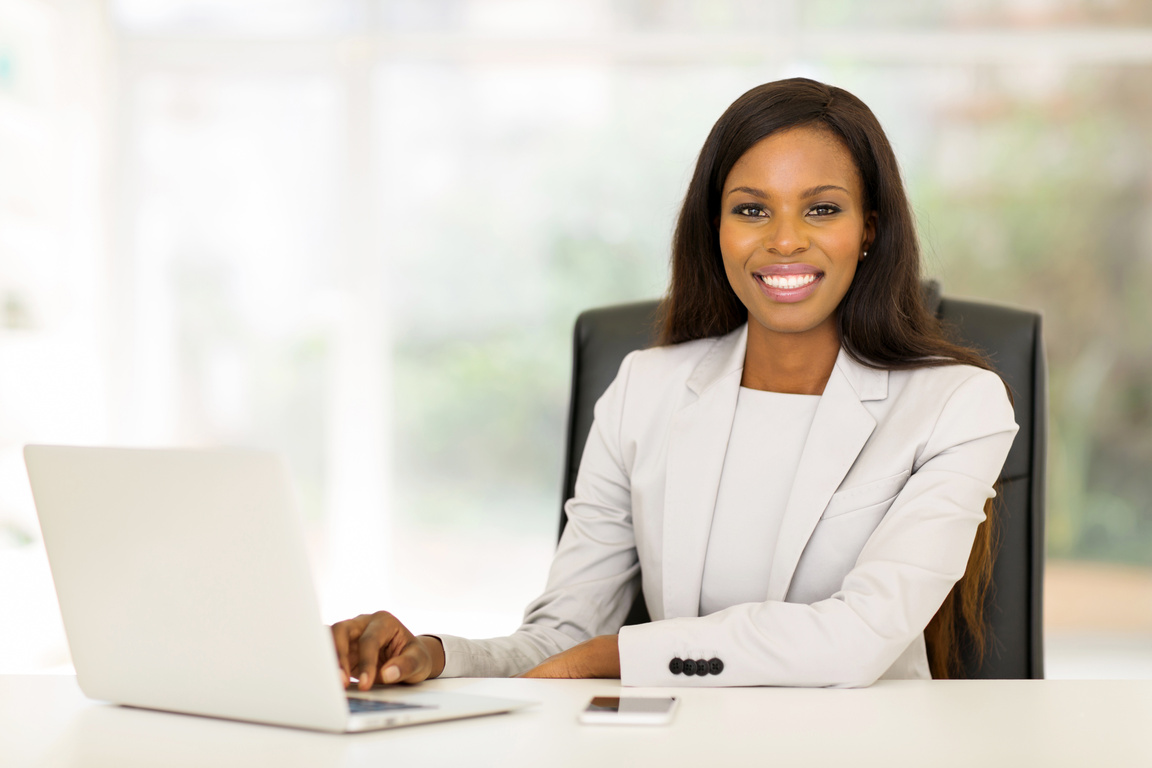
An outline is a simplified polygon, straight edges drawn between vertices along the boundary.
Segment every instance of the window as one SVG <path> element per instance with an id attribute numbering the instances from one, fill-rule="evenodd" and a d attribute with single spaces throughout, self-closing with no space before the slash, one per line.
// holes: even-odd
<path id="1" fill-rule="evenodd" d="M 675 214 L 704 135 L 729 102 L 753 84 L 799 73 L 854 91 L 876 111 L 896 147 L 918 215 L 928 270 L 948 293 L 1016 304 L 1044 311 L 1051 380 L 1049 476 L 1050 639 L 1102 627 L 1126 638 L 1152 636 L 1152 611 L 1133 612 L 1131 596 L 1152 593 L 1151 359 L 1148 306 L 1141 294 L 1151 276 L 1152 18 L 1140 3 L 1040 2 L 718 3 L 473 0 L 247 3 L 183 0 L 70 4 L 16 0 L 0 11 L 0 395 L 0 569 L 41 569 L 31 592 L 50 595 L 42 566 L 30 566 L 38 537 L 18 445 L 35 440 L 148 444 L 247 444 L 275 449 L 288 456 L 301 492 L 327 619 L 387 606 L 418 631 L 506 634 L 543 583 L 557 524 L 571 324 L 583 308 L 660 295 Z M 1101 578 L 1091 613 L 1069 587 Z M 25 668 L 58 664 L 28 651 Z"/>

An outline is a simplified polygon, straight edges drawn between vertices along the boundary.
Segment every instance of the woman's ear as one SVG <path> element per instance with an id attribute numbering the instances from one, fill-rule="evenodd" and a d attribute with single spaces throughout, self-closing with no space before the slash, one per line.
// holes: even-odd
<path id="1" fill-rule="evenodd" d="M 864 225 L 864 234 L 861 247 L 861 261 L 865 254 L 869 251 L 875 238 L 878 216 L 876 212 L 872 211 L 867 215 Z"/>

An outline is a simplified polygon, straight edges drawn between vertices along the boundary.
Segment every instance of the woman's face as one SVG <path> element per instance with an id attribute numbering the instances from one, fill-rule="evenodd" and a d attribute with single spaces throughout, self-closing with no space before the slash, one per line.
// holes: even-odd
<path id="1" fill-rule="evenodd" d="M 875 234 L 875 215 L 864 210 L 862 184 L 851 155 L 842 142 L 825 128 L 799 127 L 775 133 L 759 141 L 736 162 L 724 183 L 719 218 L 719 241 L 728 280 L 749 313 L 750 333 L 795 334 L 817 330 L 836 333 L 835 311 L 852 282 L 859 261 Z"/>

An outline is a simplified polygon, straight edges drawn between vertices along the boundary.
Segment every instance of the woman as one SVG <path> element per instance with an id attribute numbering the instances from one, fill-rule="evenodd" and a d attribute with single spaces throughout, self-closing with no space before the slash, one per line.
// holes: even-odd
<path id="1" fill-rule="evenodd" d="M 381 612 L 338 623 L 332 629 L 345 682 L 414 682 L 435 676 L 619 677 L 627 685 L 734 685 L 863 686 L 881 677 L 946 677 L 955 671 L 958 645 L 965 634 L 983 648 L 982 602 L 992 564 L 988 524 L 994 485 L 1017 429 L 1005 386 L 977 354 L 947 342 L 920 303 L 918 248 L 909 207 L 890 145 L 870 109 L 849 93 L 804 78 L 761 85 L 742 96 L 719 118 L 701 152 L 676 228 L 660 346 L 630 354 L 599 402 L 545 593 L 526 612 L 524 625 L 510 637 L 475 642 L 443 635 L 414 637 L 391 615 Z M 642 588 L 653 622 L 620 628 L 638 587 Z"/>

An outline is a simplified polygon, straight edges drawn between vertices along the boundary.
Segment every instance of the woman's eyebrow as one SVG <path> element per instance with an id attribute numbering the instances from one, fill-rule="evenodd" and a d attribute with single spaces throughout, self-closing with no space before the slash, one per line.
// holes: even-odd
<path id="1" fill-rule="evenodd" d="M 838 185 L 825 184 L 812 187 L 801 192 L 800 197 L 805 198 L 813 197 L 829 191 L 837 190 L 849 194 L 848 190 Z M 740 192 L 746 193 L 765 200 L 771 196 L 762 190 L 752 187 L 742 186 L 731 189 L 728 193 L 728 196 Z"/>
<path id="2" fill-rule="evenodd" d="M 770 196 L 763 191 L 756 188 L 741 186 L 742 187 L 737 187 L 730 190 L 727 196 L 740 192 L 743 192 L 762 199 Z"/>
<path id="3" fill-rule="evenodd" d="M 847 194 L 849 190 L 837 185 L 826 184 L 813 187 L 803 191 L 800 196 L 806 198 L 815 196 L 829 191 L 836 190 L 843 192 Z"/>

